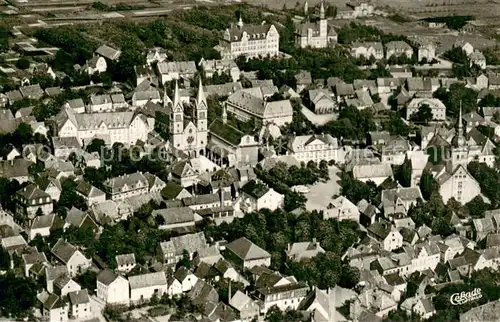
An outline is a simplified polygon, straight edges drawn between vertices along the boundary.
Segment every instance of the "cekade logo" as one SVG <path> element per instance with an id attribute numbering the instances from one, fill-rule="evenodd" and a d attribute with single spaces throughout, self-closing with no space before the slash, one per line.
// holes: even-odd
<path id="1" fill-rule="evenodd" d="M 466 292 L 454 293 L 450 298 L 450 300 L 451 304 L 456 305 L 461 305 L 469 302 L 474 300 L 482 298 L 482 290 L 479 288 L 477 288 L 470 292 Z"/>

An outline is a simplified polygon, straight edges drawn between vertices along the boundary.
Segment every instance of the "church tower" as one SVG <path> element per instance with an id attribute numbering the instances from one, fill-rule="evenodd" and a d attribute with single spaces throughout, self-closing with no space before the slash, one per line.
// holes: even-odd
<path id="1" fill-rule="evenodd" d="M 324 46 L 328 45 L 327 44 L 327 32 L 328 34 L 327 20 L 325 16 L 325 12 L 324 3 L 322 0 L 320 8 L 320 15 L 319 28 L 321 40 L 321 42 L 324 42 Z"/>
<path id="2" fill-rule="evenodd" d="M 197 149 L 198 147 L 197 155 L 205 155 L 205 148 L 208 142 L 208 128 L 207 119 L 208 109 L 206 97 L 203 88 L 201 77 L 200 76 L 198 92 L 196 102 L 196 116 L 197 138 Z"/>
<path id="3" fill-rule="evenodd" d="M 464 130 L 462 116 L 462 106 L 460 101 L 460 107 L 456 130 L 456 134 L 452 140 L 452 154 L 451 152 L 453 170 L 459 165 L 467 166 L 468 158 L 468 149 L 466 145 L 466 141 L 464 135 Z"/>
<path id="4" fill-rule="evenodd" d="M 175 149 L 182 150 L 184 149 L 183 137 L 184 117 L 184 112 L 182 103 L 180 99 L 180 94 L 177 81 L 176 80 L 175 86 L 174 99 L 171 111 L 170 118 L 170 133 L 172 145 Z"/>

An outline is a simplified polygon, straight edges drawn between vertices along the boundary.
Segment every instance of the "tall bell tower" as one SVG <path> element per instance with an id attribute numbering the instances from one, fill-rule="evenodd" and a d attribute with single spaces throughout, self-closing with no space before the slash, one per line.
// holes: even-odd
<path id="1" fill-rule="evenodd" d="M 174 99 L 171 112 L 170 119 L 170 133 L 172 145 L 175 149 L 183 150 L 184 148 L 183 132 L 184 128 L 184 112 L 182 103 L 180 99 L 180 94 L 177 81 L 176 80 L 174 94 Z"/>
<path id="2" fill-rule="evenodd" d="M 205 149 L 208 142 L 208 118 L 207 120 L 208 109 L 206 97 L 203 88 L 201 77 L 200 76 L 198 92 L 196 102 L 196 116 L 197 138 L 197 155 L 205 155 Z"/>

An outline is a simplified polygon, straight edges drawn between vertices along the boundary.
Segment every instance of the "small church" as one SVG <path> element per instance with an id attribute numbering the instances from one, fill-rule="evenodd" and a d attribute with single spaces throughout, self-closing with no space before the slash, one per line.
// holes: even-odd
<path id="1" fill-rule="evenodd" d="M 191 158 L 198 157 L 206 154 L 206 148 L 208 141 L 208 109 L 206 97 L 203 88 L 202 83 L 200 78 L 198 92 L 194 104 L 183 104 L 180 95 L 179 87 L 177 82 L 175 83 L 174 98 L 173 102 L 165 93 L 164 104 L 170 106 L 169 132 L 170 136 L 171 146 L 175 151 L 182 152 Z"/>
<path id="2" fill-rule="evenodd" d="M 297 25 L 295 31 L 296 45 L 301 48 L 305 48 L 309 47 L 314 48 L 325 48 L 329 46 L 336 43 L 338 38 L 336 32 L 333 27 L 329 27 L 325 15 L 325 9 L 324 4 L 325 3 L 321 2 L 319 20 L 314 22 L 303 22 Z M 307 1 L 304 8 L 304 11 L 307 16 Z"/>

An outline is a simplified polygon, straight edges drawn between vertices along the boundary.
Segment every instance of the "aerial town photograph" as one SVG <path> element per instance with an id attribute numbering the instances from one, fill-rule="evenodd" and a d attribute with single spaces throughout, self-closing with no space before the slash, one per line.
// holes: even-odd
<path id="1" fill-rule="evenodd" d="M 0 0 L 0 322 L 424 322 L 500 322 L 500 0 Z"/>

